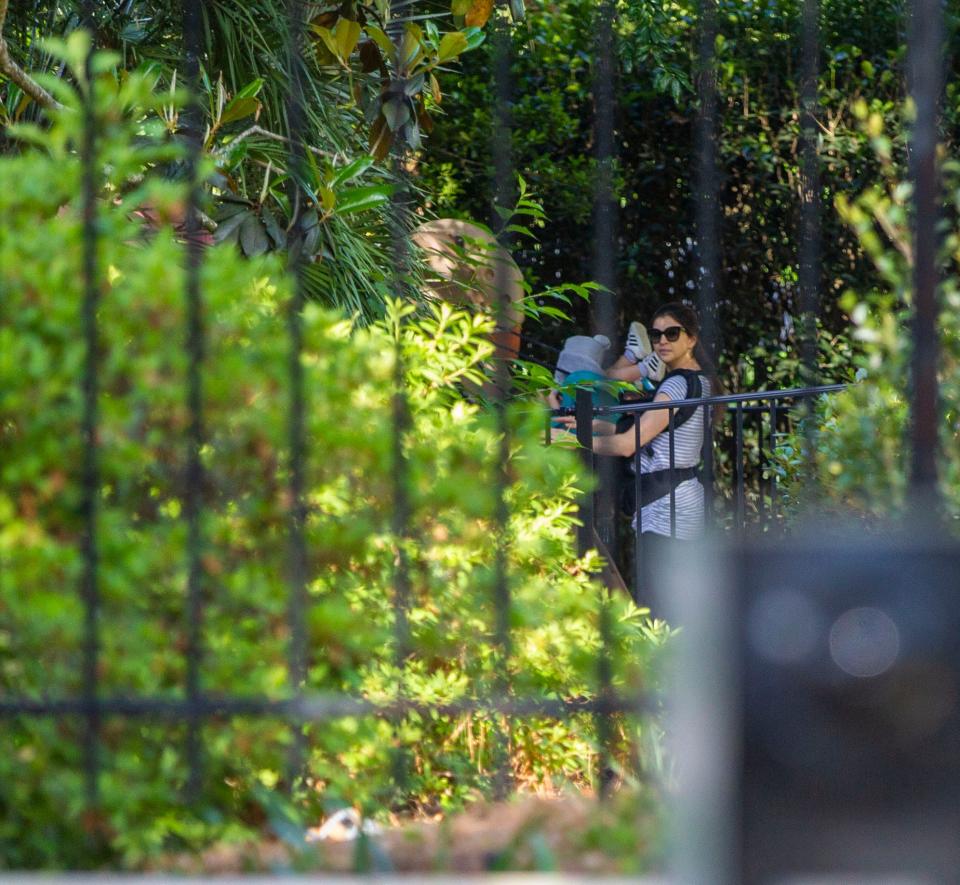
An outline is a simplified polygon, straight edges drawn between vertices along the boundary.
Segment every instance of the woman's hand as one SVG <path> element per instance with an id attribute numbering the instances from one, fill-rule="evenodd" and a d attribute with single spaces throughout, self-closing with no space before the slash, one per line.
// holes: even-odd
<path id="1" fill-rule="evenodd" d="M 560 427 L 551 427 L 551 440 L 556 441 L 570 435 L 576 436 L 577 430 L 576 416 L 569 415 L 567 416 L 556 416 L 552 419 L 552 423 L 564 425 Z M 592 423 L 592 436 L 608 436 L 616 432 L 616 426 L 609 421 L 595 419 Z"/>
<path id="2" fill-rule="evenodd" d="M 551 426 L 551 443 L 572 444 L 577 445 L 576 428 L 576 420 L 571 416 L 558 417 L 553 419 L 556 423 L 564 423 L 562 427 Z"/>

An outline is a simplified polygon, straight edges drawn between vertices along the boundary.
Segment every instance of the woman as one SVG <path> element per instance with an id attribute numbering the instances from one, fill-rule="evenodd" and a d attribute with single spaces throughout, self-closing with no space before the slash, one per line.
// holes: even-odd
<path id="1" fill-rule="evenodd" d="M 645 579 L 644 597 L 649 595 L 649 562 L 658 557 L 657 549 L 681 541 L 697 539 L 702 533 L 704 522 L 704 489 L 694 472 L 700 462 L 704 439 L 704 413 L 702 408 L 674 412 L 674 446 L 673 477 L 670 472 L 669 408 L 643 411 L 639 417 L 639 433 L 642 504 L 639 515 Z M 713 367 L 699 339 L 700 326 L 696 311 L 675 301 L 664 305 L 654 313 L 649 334 L 654 351 L 666 367 L 666 375 L 655 390 L 654 402 L 677 401 L 721 392 Z M 638 436 L 632 426 L 623 431 L 594 437 L 593 448 L 599 454 L 634 458 Z M 558 418 L 571 429 L 575 429 L 575 418 Z M 673 494 L 675 509 L 672 517 L 670 488 L 671 478 L 675 483 Z M 597 422 L 594 432 L 603 433 L 604 426 Z"/>

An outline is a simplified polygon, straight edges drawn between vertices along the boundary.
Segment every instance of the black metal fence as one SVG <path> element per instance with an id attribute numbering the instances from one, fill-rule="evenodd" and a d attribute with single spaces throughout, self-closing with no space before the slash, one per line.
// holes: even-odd
<path id="1" fill-rule="evenodd" d="M 583 527 L 578 541 L 582 552 L 599 545 L 611 562 L 620 565 L 608 576 L 611 583 L 627 590 L 636 601 L 652 602 L 652 588 L 645 586 L 643 507 L 633 506 L 643 499 L 644 473 L 641 464 L 640 416 L 649 411 L 668 411 L 668 472 L 669 530 L 646 528 L 668 538 L 677 538 L 677 471 L 674 422 L 681 409 L 696 409 L 702 416 L 703 444 L 697 446 L 699 453 L 695 479 L 703 486 L 706 534 L 782 531 L 780 471 L 774 468 L 777 451 L 789 441 L 799 454 L 810 443 L 804 418 L 813 416 L 812 399 L 846 390 L 846 385 L 835 384 L 780 390 L 719 395 L 680 400 L 625 403 L 619 406 L 593 407 L 589 388 L 577 388 L 576 408 L 555 410 L 554 415 L 575 415 L 578 444 L 582 446 L 586 465 L 596 475 L 597 489 L 585 497 L 580 510 Z M 632 435 L 633 450 L 628 471 L 603 469 L 600 464 L 613 458 L 593 453 L 595 419 L 632 419 L 621 432 Z M 631 519 L 632 549 L 622 551 L 622 534 L 615 531 L 618 517 Z M 624 568 L 632 557 L 632 568 Z"/>
<path id="2" fill-rule="evenodd" d="M 199 272 L 204 253 L 197 242 L 199 183 L 194 182 L 188 214 L 187 326 L 183 342 L 191 366 L 185 396 L 189 425 L 185 441 L 186 493 L 183 512 L 188 534 L 189 573 L 186 606 L 185 681 L 181 698 L 104 695 L 100 684 L 102 607 L 98 390 L 102 354 L 98 331 L 102 269 L 97 262 L 98 216 L 97 122 L 89 90 L 83 153 L 84 292 L 81 326 L 87 354 L 80 383 L 83 391 L 82 576 L 79 590 L 84 609 L 83 687 L 79 697 L 0 697 L 0 717 L 80 717 L 85 723 L 83 762 L 88 805 L 98 806 L 104 719 L 116 716 L 187 724 L 185 754 L 189 764 L 188 794 L 196 795 L 204 779 L 203 722 L 222 716 L 274 717 L 290 724 L 292 736 L 287 783 L 292 785 L 304 769 L 303 724 L 368 714 L 396 722 L 411 714 L 474 711 L 498 717 L 597 715 L 602 721 L 615 712 L 642 712 L 644 698 L 611 688 L 607 629 L 597 657 L 598 688 L 593 698 L 513 696 L 505 676 L 497 691 L 449 705 L 404 701 L 382 704 L 354 697 L 314 695 L 305 689 L 309 653 L 306 629 L 308 568 L 304 525 L 306 518 L 303 346 L 301 323 L 304 295 L 299 283 L 287 311 L 288 355 L 289 540 L 287 621 L 289 634 L 287 689 L 282 698 L 213 695 L 204 689 L 202 631 L 205 598 L 216 592 L 201 564 L 206 542 L 202 522 L 204 470 L 200 454 L 205 442 L 203 382 L 205 348 L 204 309 Z M 746 392 L 679 402 L 624 405 L 607 411 L 638 416 L 651 409 L 669 408 L 671 437 L 676 410 L 688 404 L 701 410 L 707 434 L 723 438 L 705 450 L 704 483 L 710 520 L 741 532 L 753 520 L 769 527 L 777 517 L 778 485 L 768 469 L 779 435 L 792 428 L 798 403 L 842 388 L 815 385 L 814 347 L 806 347 L 810 387 L 758 393 Z M 918 115 L 915 129 L 917 332 L 914 397 L 914 480 L 930 492 L 935 479 L 936 419 L 935 329 L 936 109 L 940 89 L 936 47 L 941 43 L 941 4 L 935 0 L 916 0 L 910 48 L 917 61 L 913 86 Z M 715 127 L 714 0 L 704 0 L 699 86 L 701 93 L 698 210 L 701 309 L 706 340 L 715 348 L 719 251 Z M 615 244 L 615 205 L 611 199 L 609 169 L 613 154 L 610 27 L 614 3 L 601 4 L 598 127 L 602 175 L 597 198 L 597 273 L 610 279 Z M 408 424 L 402 360 L 397 358 L 394 397 L 394 538 L 399 540 L 393 591 L 398 666 L 407 661 L 409 581 L 402 540 L 411 537 L 402 438 Z M 501 471 L 497 491 L 498 548 L 491 605 L 500 656 L 509 656 L 511 595 L 503 528 L 507 520 L 506 475 Z M 492 142 L 496 155 L 498 203 L 505 204 L 512 177 L 509 149 L 501 135 L 509 125 L 509 43 L 503 24 L 496 24 L 493 37 L 497 44 L 498 133 Z M 817 286 L 815 154 L 807 126 L 804 238 L 805 327 L 812 338 Z M 290 93 L 288 111 L 292 131 L 290 165 L 294 173 L 303 162 L 301 58 L 304 6 L 290 0 Z M 184 28 L 188 81 L 197 83 L 200 21 L 193 3 L 184 3 Z M 816 83 L 816 0 L 807 0 L 804 36 L 805 84 Z M 595 530 L 613 545 L 591 498 L 584 502 L 582 546 L 593 546 Z M 407 247 L 400 220 L 395 239 L 395 291 L 403 298 Z M 589 457 L 592 410 L 588 397 L 578 397 L 580 437 Z M 502 416 L 510 377 L 503 362 L 496 368 L 494 409 Z M 195 178 L 200 144 L 196 123 L 188 120 L 189 174 Z M 501 418 L 501 459 L 504 471 L 510 444 L 508 423 Z M 731 427 L 714 426 L 713 407 L 725 405 Z M 597 327 L 609 329 L 613 314 L 604 296 Z M 639 443 L 633 463 L 637 501 L 642 497 Z M 631 586 L 637 594 L 643 554 L 634 557 Z M 295 174 L 290 176 L 291 205 L 303 205 Z M 816 96 L 804 89 L 804 114 L 814 115 Z M 633 538 L 640 550 L 643 531 L 642 518 L 633 523 Z M 498 314 L 507 316 L 505 288 L 501 280 Z M 715 481 L 723 458 L 725 486 Z M 298 281 L 303 270 L 295 260 L 291 272 Z M 601 741 L 610 741 L 610 729 L 599 728 Z M 510 780 L 503 764 L 501 793 Z M 671 491 L 671 522 L 675 523 L 675 502 Z M 403 157 L 394 164 L 402 180 Z"/>

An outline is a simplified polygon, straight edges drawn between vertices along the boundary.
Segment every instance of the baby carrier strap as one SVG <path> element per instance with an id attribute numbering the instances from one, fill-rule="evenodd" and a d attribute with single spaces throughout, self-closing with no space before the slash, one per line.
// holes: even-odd
<path id="1" fill-rule="evenodd" d="M 654 399 L 666 381 L 673 377 L 684 377 L 687 383 L 687 388 L 685 399 L 699 399 L 703 394 L 703 389 L 700 372 L 696 370 L 686 369 L 675 369 L 666 374 L 654 395 Z M 673 426 L 675 430 L 681 426 L 694 416 L 698 407 L 697 405 L 687 405 L 673 411 Z"/>
<path id="2" fill-rule="evenodd" d="M 641 498 L 640 506 L 643 507 L 667 495 L 682 483 L 699 475 L 700 469 L 699 465 L 695 467 L 674 467 L 672 471 L 668 468 L 640 475 Z M 685 369 L 676 369 L 668 373 L 658 387 L 653 397 L 670 377 L 683 376 L 687 384 L 685 399 L 699 399 L 704 394 L 700 371 Z M 628 480 L 624 485 L 622 504 L 625 513 L 631 514 L 636 511 L 636 498 L 634 486 L 634 475 L 632 471 L 633 458 L 624 458 L 624 472 Z M 694 416 L 699 406 L 693 404 L 680 407 L 673 411 L 673 430 L 675 431 Z"/>

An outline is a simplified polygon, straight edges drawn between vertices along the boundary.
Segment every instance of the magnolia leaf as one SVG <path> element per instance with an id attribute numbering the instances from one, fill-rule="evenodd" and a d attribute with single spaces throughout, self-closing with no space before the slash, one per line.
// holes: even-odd
<path id="1" fill-rule="evenodd" d="M 453 31 L 445 34 L 441 40 L 438 51 L 438 62 L 441 63 L 454 59 L 468 48 L 468 40 L 464 33 L 457 31 Z"/>
<path id="2" fill-rule="evenodd" d="M 316 25 L 311 25 L 311 28 L 323 42 L 326 48 L 335 59 L 339 57 L 337 41 L 333 33 L 328 28 Z"/>
<path id="3" fill-rule="evenodd" d="M 401 67 L 409 69 L 415 63 L 422 52 L 422 29 L 415 24 L 411 23 L 406 26 L 404 33 L 400 56 Z"/>
<path id="4" fill-rule="evenodd" d="M 365 210 L 388 202 L 394 189 L 389 185 L 384 184 L 374 186 L 350 188 L 340 193 L 337 204 L 337 212 L 341 215 Z"/>
<path id="5" fill-rule="evenodd" d="M 492 13 L 494 6 L 494 0 L 473 0 L 468 11 L 465 14 L 465 22 L 468 26 L 477 27 L 483 27 L 489 19 Z"/>
<path id="6" fill-rule="evenodd" d="M 467 50 L 473 50 L 480 46 L 485 41 L 485 33 L 478 27 L 470 27 L 462 31 L 467 40 Z"/>
<path id="7" fill-rule="evenodd" d="M 402 136 L 404 141 L 411 149 L 416 150 L 421 147 L 420 127 L 415 119 L 405 125 L 402 132 Z"/>
<path id="8" fill-rule="evenodd" d="M 451 9 L 451 13 L 456 16 L 465 16 L 470 10 L 473 4 L 473 0 L 452 0 Z"/>
<path id="9" fill-rule="evenodd" d="M 434 127 L 433 119 L 422 104 L 417 104 L 417 124 L 428 134 L 432 132 Z"/>
<path id="10" fill-rule="evenodd" d="M 425 78 L 423 72 L 410 79 L 403 82 L 403 91 L 406 96 L 411 97 L 415 95 L 421 91 L 423 87 Z"/>
<path id="11" fill-rule="evenodd" d="M 335 188 L 361 175 L 373 165 L 374 161 L 371 156 L 365 155 L 355 159 L 337 171 L 331 182 L 331 187 Z"/>
<path id="12" fill-rule="evenodd" d="M 256 78 L 236 93 L 235 100 L 240 99 L 257 97 L 265 82 L 263 78 Z"/>
<path id="13" fill-rule="evenodd" d="M 395 132 L 403 126 L 410 118 L 410 109 L 407 101 L 398 98 L 387 101 L 382 104 L 381 112 L 387 124 L 392 132 Z"/>
<path id="14" fill-rule="evenodd" d="M 320 235 L 321 231 L 319 226 L 313 226 L 306 230 L 303 239 L 303 246 L 302 251 L 304 256 L 312 259 L 317 253 L 320 242 Z"/>
<path id="15" fill-rule="evenodd" d="M 312 18 L 310 22 L 311 26 L 318 26 L 332 29 L 339 18 L 339 12 L 335 11 L 328 11 L 319 14 Z"/>
<path id="16" fill-rule="evenodd" d="M 370 149 L 371 153 L 378 162 L 384 160 L 388 155 L 394 139 L 393 133 L 390 129 L 383 115 L 379 114 L 376 119 L 371 128 L 370 137 Z"/>
<path id="17" fill-rule="evenodd" d="M 261 105 L 257 99 L 252 97 L 245 97 L 243 98 L 235 98 L 227 104 L 220 118 L 220 125 L 224 125 L 244 118 L 259 111 Z"/>
<path id="18" fill-rule="evenodd" d="M 381 68 L 384 64 L 380 49 L 375 41 L 371 40 L 366 40 L 360 45 L 359 56 L 363 73 L 370 73 Z"/>
<path id="19" fill-rule="evenodd" d="M 261 216 L 264 223 L 265 230 L 272 240 L 275 247 L 279 248 L 283 246 L 286 239 L 285 235 L 276 218 L 270 208 L 265 206 L 261 212 Z"/>
<path id="20" fill-rule="evenodd" d="M 436 104 L 441 104 L 442 100 L 442 93 L 440 85 L 435 75 L 431 73 L 429 77 L 429 83 L 432 97 Z"/>
<path id="21" fill-rule="evenodd" d="M 241 226 L 251 213 L 248 211 L 241 211 L 231 216 L 219 224 L 214 234 L 214 241 L 218 243 L 227 241 L 235 237 Z"/>
<path id="22" fill-rule="evenodd" d="M 388 58 L 392 56 L 395 51 L 395 47 L 392 41 L 386 33 L 378 27 L 373 25 L 367 24 L 365 28 L 367 34 L 376 44 L 384 55 Z"/>
<path id="23" fill-rule="evenodd" d="M 240 228 L 240 244 L 243 251 L 248 257 L 254 257 L 265 253 L 269 248 L 269 242 L 264 227 L 259 218 L 251 212 L 246 218 Z"/>
<path id="24" fill-rule="evenodd" d="M 341 18 L 333 32 L 336 39 L 338 56 L 343 63 L 347 63 L 357 44 L 362 33 L 362 29 L 359 23 L 348 19 Z"/>
<path id="25" fill-rule="evenodd" d="M 327 213 L 332 212 L 337 202 L 337 198 L 333 190 L 328 187 L 321 187 L 319 191 L 322 206 Z"/>

